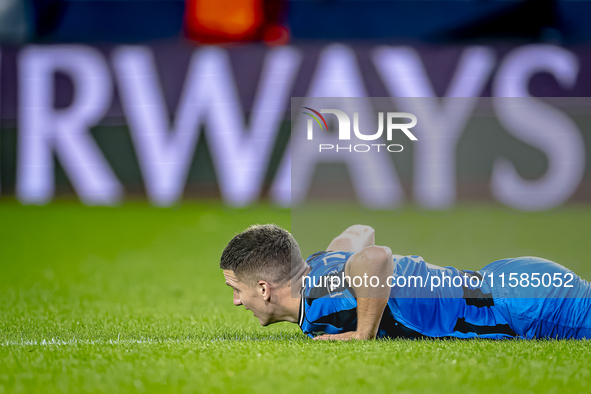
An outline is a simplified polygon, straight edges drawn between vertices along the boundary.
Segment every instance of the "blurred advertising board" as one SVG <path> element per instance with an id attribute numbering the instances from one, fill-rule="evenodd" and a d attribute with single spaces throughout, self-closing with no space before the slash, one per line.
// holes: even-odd
<path id="1" fill-rule="evenodd" d="M 328 44 L 269 47 L 258 45 L 230 48 L 164 43 L 149 45 L 33 45 L 0 49 L 0 196 L 14 196 L 24 204 L 48 204 L 56 195 L 75 194 L 85 205 L 110 205 L 139 196 L 159 206 L 169 206 L 185 198 L 218 197 L 231 206 L 245 206 L 266 198 L 283 207 L 292 204 L 292 152 L 289 136 L 300 110 L 292 110 L 293 98 L 381 97 L 380 106 L 390 103 L 392 112 L 414 114 L 418 120 L 414 130 L 417 141 L 407 141 L 402 152 L 389 152 L 380 160 L 394 197 L 388 203 L 375 206 L 361 198 L 368 207 L 391 208 L 410 202 L 429 209 L 446 209 L 463 200 L 493 200 L 520 210 L 546 210 L 568 202 L 589 201 L 591 172 L 585 156 L 591 145 L 589 127 L 591 80 L 583 77 L 591 71 L 591 45 L 569 48 L 545 44 L 514 46 L 407 46 Z M 360 198 L 358 179 L 352 175 L 346 149 L 314 162 L 305 191 L 298 191 L 298 201 L 310 198 Z M 325 183 L 340 177 L 347 180 L 350 194 L 343 189 L 335 195 L 319 191 Z M 327 115 L 326 128 L 336 137 L 337 117 Z M 368 117 L 379 117 L 367 98 Z"/>

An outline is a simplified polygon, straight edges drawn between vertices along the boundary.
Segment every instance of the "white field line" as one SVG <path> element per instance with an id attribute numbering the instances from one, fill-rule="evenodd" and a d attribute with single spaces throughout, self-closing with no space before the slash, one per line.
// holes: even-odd
<path id="1" fill-rule="evenodd" d="M 174 343 L 184 343 L 194 341 L 188 338 L 186 339 L 152 339 L 120 340 L 85 340 L 79 339 L 61 340 L 53 338 L 52 339 L 34 340 L 9 341 L 1 342 L 0 346 L 52 346 L 75 345 L 104 345 L 133 344 L 149 344 Z"/>
<path id="2" fill-rule="evenodd" d="M 275 338 L 276 337 L 263 338 L 220 338 L 206 339 L 191 338 L 181 339 L 175 339 L 171 338 L 163 339 L 153 339 L 149 338 L 125 340 L 103 340 L 99 339 L 95 340 L 87 340 L 77 339 L 63 340 L 52 338 L 53 339 L 33 340 L 7 341 L 0 342 L 0 346 L 8 347 L 9 346 L 56 346 L 79 345 L 109 345 L 132 344 L 153 344 L 176 343 L 204 342 L 259 341 L 287 339 L 283 337 Z"/>

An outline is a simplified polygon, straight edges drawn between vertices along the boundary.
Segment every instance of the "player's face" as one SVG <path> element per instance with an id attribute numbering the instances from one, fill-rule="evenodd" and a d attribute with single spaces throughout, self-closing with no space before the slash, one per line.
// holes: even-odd
<path id="1" fill-rule="evenodd" d="M 235 306 L 243 305 L 247 310 L 251 310 L 256 318 L 257 317 L 261 325 L 265 326 L 270 323 L 270 317 L 267 312 L 266 303 L 260 293 L 254 288 L 248 284 L 243 282 L 238 278 L 236 276 L 232 270 L 223 270 L 223 272 L 227 285 L 233 289 L 233 302 Z"/>

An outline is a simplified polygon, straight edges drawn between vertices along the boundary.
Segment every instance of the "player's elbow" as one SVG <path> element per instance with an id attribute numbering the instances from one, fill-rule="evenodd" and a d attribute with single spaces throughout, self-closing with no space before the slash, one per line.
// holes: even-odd
<path id="1" fill-rule="evenodd" d="M 370 246 L 375 245 L 375 231 L 372 227 L 364 225 L 353 225 L 346 230 L 342 235 L 348 237 L 355 248 L 355 250 L 360 250 L 366 247 Z"/>
<path id="2" fill-rule="evenodd" d="M 386 284 L 388 277 L 392 275 L 394 268 L 394 263 L 392 259 L 392 253 L 389 248 L 380 246 L 368 246 L 351 258 L 347 264 L 346 269 L 346 275 L 350 277 L 363 277 L 378 278 L 378 283 Z M 376 287 L 363 281 L 363 284 L 357 284 L 354 280 L 353 284 L 355 297 L 364 298 L 387 298 L 390 290 L 386 287 L 380 286 Z"/>
<path id="3" fill-rule="evenodd" d="M 393 266 L 392 257 L 392 252 L 389 247 L 381 246 L 369 246 L 362 250 L 363 256 L 363 260 L 365 264 L 368 268 L 372 270 L 376 270 L 380 271 L 385 269 L 389 269 Z"/>
<path id="4" fill-rule="evenodd" d="M 382 264 L 386 263 L 392 259 L 392 251 L 389 247 L 385 246 L 368 246 L 364 251 L 367 255 L 369 260 L 374 262 L 377 264 Z"/>
<path id="5" fill-rule="evenodd" d="M 358 236 L 362 235 L 366 237 L 375 237 L 375 231 L 371 226 L 365 225 L 358 224 L 350 226 L 346 229 L 344 233 L 348 233 L 358 235 Z"/>

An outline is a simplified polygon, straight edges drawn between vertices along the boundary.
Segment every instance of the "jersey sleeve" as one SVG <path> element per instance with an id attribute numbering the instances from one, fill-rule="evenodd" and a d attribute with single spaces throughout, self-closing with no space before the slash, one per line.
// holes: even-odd
<path id="1" fill-rule="evenodd" d="M 302 302 L 302 308 L 303 314 L 300 320 L 300 326 L 303 332 L 312 338 L 326 333 L 333 334 L 355 330 L 357 322 L 356 309 L 357 302 L 350 290 L 345 275 L 345 265 L 352 252 L 318 252 L 307 259 L 308 264 L 312 267 L 311 271 L 304 279 L 304 288 Z"/>

